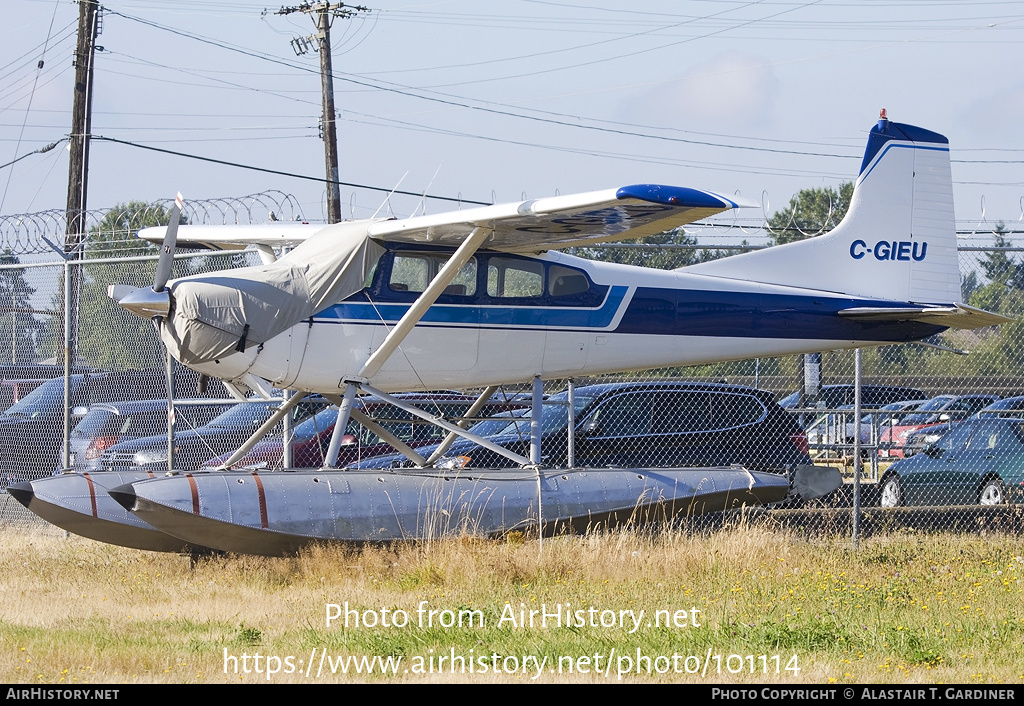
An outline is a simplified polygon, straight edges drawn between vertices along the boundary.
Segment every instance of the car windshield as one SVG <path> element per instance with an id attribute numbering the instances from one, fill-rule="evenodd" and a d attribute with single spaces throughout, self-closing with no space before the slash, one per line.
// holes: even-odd
<path id="1" fill-rule="evenodd" d="M 510 426 L 509 417 L 522 417 L 528 410 L 524 409 L 510 412 L 503 412 L 495 415 L 495 418 L 481 421 L 471 427 L 468 431 L 479 436 L 488 436 L 497 435 Z"/>
<path id="2" fill-rule="evenodd" d="M 551 396 L 544 401 L 542 416 L 542 434 L 548 434 L 566 428 L 568 419 L 568 392 L 562 392 Z M 513 435 L 522 436 L 529 435 L 532 416 L 532 409 L 526 409 L 520 419 L 507 423 L 504 428 L 493 435 Z M 577 418 L 583 410 L 591 405 L 593 398 L 580 395 L 576 395 L 574 405 Z"/>
<path id="3" fill-rule="evenodd" d="M 984 417 L 996 412 L 1007 411 L 1015 411 L 1024 410 L 1024 397 L 1013 397 L 1004 399 L 990 404 L 982 409 L 973 416 L 977 417 Z"/>
<path id="4" fill-rule="evenodd" d="M 934 448 L 947 452 L 958 450 L 965 446 L 971 436 L 977 428 L 975 424 L 966 423 L 954 426 L 951 430 L 939 438 L 933 445 Z"/>
<path id="5" fill-rule="evenodd" d="M 862 423 L 870 423 L 873 418 L 878 418 L 881 422 L 886 424 L 897 416 L 895 413 L 903 411 L 920 409 L 923 402 L 919 401 L 907 401 L 888 404 L 882 407 L 878 410 L 867 414 L 862 417 Z"/>
<path id="6" fill-rule="evenodd" d="M 375 404 L 368 415 L 393 434 L 406 441 L 413 438 L 412 429 L 430 426 L 428 422 L 422 422 L 406 411 L 396 408 L 391 404 Z M 293 442 L 302 442 L 307 441 L 325 432 L 332 431 L 337 418 L 338 409 L 333 406 L 323 410 L 295 426 L 293 434 Z M 354 420 L 350 420 L 345 433 L 357 436 L 362 447 L 383 443 L 375 433 L 361 426 Z M 503 421 L 502 426 L 508 423 Z"/>
<path id="7" fill-rule="evenodd" d="M 34 418 L 40 415 L 57 410 L 63 405 L 64 397 L 64 378 L 55 378 L 39 386 L 3 413 L 3 417 L 25 417 Z M 72 375 L 70 383 L 72 391 L 82 379 L 83 375 Z"/>
<path id="8" fill-rule="evenodd" d="M 915 413 L 906 415 L 900 419 L 897 425 L 901 426 L 927 423 L 934 417 L 936 412 L 945 408 L 954 398 L 947 396 L 932 399 L 920 406 Z"/>
<path id="9" fill-rule="evenodd" d="M 337 418 L 338 410 L 333 407 L 329 407 L 310 417 L 293 428 L 293 441 L 296 442 L 308 441 L 320 433 L 333 427 Z"/>
<path id="10" fill-rule="evenodd" d="M 278 403 L 266 402 L 247 403 L 237 404 L 211 421 L 208 426 L 217 428 L 238 429 L 259 424 L 267 420 L 273 412 L 272 407 Z"/>
<path id="11" fill-rule="evenodd" d="M 97 437 L 106 434 L 114 433 L 120 425 L 121 418 L 109 409 L 95 409 L 89 411 L 75 427 L 72 431 L 72 437 Z"/>
<path id="12" fill-rule="evenodd" d="M 789 409 L 794 407 L 798 404 L 799 398 L 799 391 L 790 394 L 783 398 L 778 402 L 779 406 L 785 409 Z"/>

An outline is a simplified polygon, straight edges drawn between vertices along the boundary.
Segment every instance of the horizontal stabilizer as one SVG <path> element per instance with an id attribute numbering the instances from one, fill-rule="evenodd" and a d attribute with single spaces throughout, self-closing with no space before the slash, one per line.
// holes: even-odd
<path id="1" fill-rule="evenodd" d="M 857 307 L 838 311 L 839 316 L 851 319 L 877 321 L 912 321 L 945 326 L 951 328 L 970 329 L 998 325 L 1011 321 L 1009 317 L 961 304 L 956 304 L 951 306 L 871 307 Z"/>

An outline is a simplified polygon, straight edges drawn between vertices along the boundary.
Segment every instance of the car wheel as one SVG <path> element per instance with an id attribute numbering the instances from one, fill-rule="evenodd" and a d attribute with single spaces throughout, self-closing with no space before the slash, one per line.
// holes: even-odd
<path id="1" fill-rule="evenodd" d="M 881 507 L 898 507 L 902 505 L 904 501 L 902 483 L 898 475 L 892 474 L 884 479 L 881 486 L 879 499 Z"/>
<path id="2" fill-rule="evenodd" d="M 998 478 L 990 478 L 984 482 L 979 493 L 979 504 L 984 505 L 999 505 L 1006 502 L 1004 483 Z"/>

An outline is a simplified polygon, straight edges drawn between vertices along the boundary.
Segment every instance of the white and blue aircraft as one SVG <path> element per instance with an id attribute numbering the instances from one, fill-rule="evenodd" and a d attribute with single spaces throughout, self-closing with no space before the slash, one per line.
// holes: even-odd
<path id="1" fill-rule="evenodd" d="M 351 406 L 359 391 L 380 395 L 398 391 L 482 387 L 484 400 L 501 384 L 918 341 L 946 329 L 997 325 L 1006 318 L 965 305 L 961 298 L 948 141 L 940 134 L 884 118 L 871 131 L 848 213 L 836 229 L 820 237 L 668 271 L 591 261 L 565 254 L 559 249 L 650 235 L 754 203 L 701 190 L 645 184 L 404 219 L 372 219 L 322 226 L 284 224 L 256 227 L 177 227 L 176 209 L 166 233 L 150 228 L 139 236 L 165 243 L 153 288 L 110 287 L 122 307 L 157 321 L 164 344 L 180 363 L 229 383 L 241 396 L 245 387 L 264 394 L 274 387 L 333 396 L 341 411 L 326 465 L 332 465 L 348 419 L 373 424 Z M 583 476 L 562 476 L 563 496 L 543 493 L 544 469 L 494 482 L 474 471 L 442 492 L 451 472 L 395 474 L 314 471 L 282 474 L 180 474 L 121 485 L 113 494 L 139 518 L 186 542 L 228 550 L 280 553 L 319 539 L 355 541 L 422 535 L 425 492 L 460 532 L 471 516 L 482 532 L 491 534 L 532 521 L 545 531 L 650 506 L 673 513 L 693 510 L 692 500 L 704 492 L 703 509 L 720 509 L 734 502 L 774 502 L 785 489 L 777 478 L 706 471 L 697 483 L 646 469 L 643 483 L 593 495 Z M 175 241 L 194 246 L 261 249 L 264 265 L 168 281 Z M 422 468 L 432 467 L 441 453 L 425 459 L 393 437 L 387 440 Z M 411 410 L 456 434 L 488 443 L 425 411 Z M 539 449 L 526 458 L 501 450 L 525 468 L 539 469 Z M 256 435 L 224 465 L 239 459 L 260 438 Z M 380 484 L 396 484 L 384 501 L 380 500 Z M 284 245 L 295 247 L 277 260 L 273 248 Z M 553 509 L 549 520 L 538 512 L 541 504 Z M 483 502 L 501 506 L 492 518 Z M 302 395 L 282 405 L 282 417 Z"/>

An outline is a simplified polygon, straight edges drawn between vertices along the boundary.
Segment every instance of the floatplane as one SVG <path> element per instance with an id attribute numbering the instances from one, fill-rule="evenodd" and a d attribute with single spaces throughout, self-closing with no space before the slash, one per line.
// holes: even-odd
<path id="1" fill-rule="evenodd" d="M 756 202 L 696 189 L 647 184 L 399 219 L 368 219 L 323 226 L 277 223 L 266 226 L 178 226 L 180 200 L 166 229 L 146 229 L 139 236 L 163 244 L 153 288 L 111 286 L 109 294 L 124 308 L 154 320 L 170 355 L 192 369 L 221 379 L 242 398 L 248 390 L 267 397 L 273 387 L 298 391 L 218 471 L 110 477 L 63 475 L 12 487 L 12 492 L 37 513 L 82 535 L 142 548 L 197 546 L 254 554 L 284 554 L 318 541 L 388 541 L 468 532 L 491 536 L 524 528 L 545 534 L 781 501 L 790 490 L 790 477 L 738 468 L 544 468 L 540 451 L 541 395 L 535 393 L 529 458 L 512 452 L 390 394 L 401 391 L 482 388 L 479 406 L 501 385 L 534 382 L 580 376 L 911 342 L 951 328 L 991 327 L 1007 319 L 962 303 L 947 139 L 935 132 L 887 120 L 884 113 L 870 133 L 848 214 L 834 231 L 819 237 L 668 271 L 585 260 L 560 250 L 656 234 Z M 226 471 L 305 395 L 321 393 L 338 406 L 338 419 L 323 469 Z M 519 468 L 499 470 L 441 468 L 445 444 L 425 458 L 361 413 L 354 402 L 359 394 L 372 394 L 446 429 L 449 444 L 461 435 L 513 460 Z M 411 460 L 416 468 L 364 471 L 332 469 L 349 418 L 369 427 Z M 175 244 L 220 249 L 258 248 L 263 265 L 168 280 Z"/>

